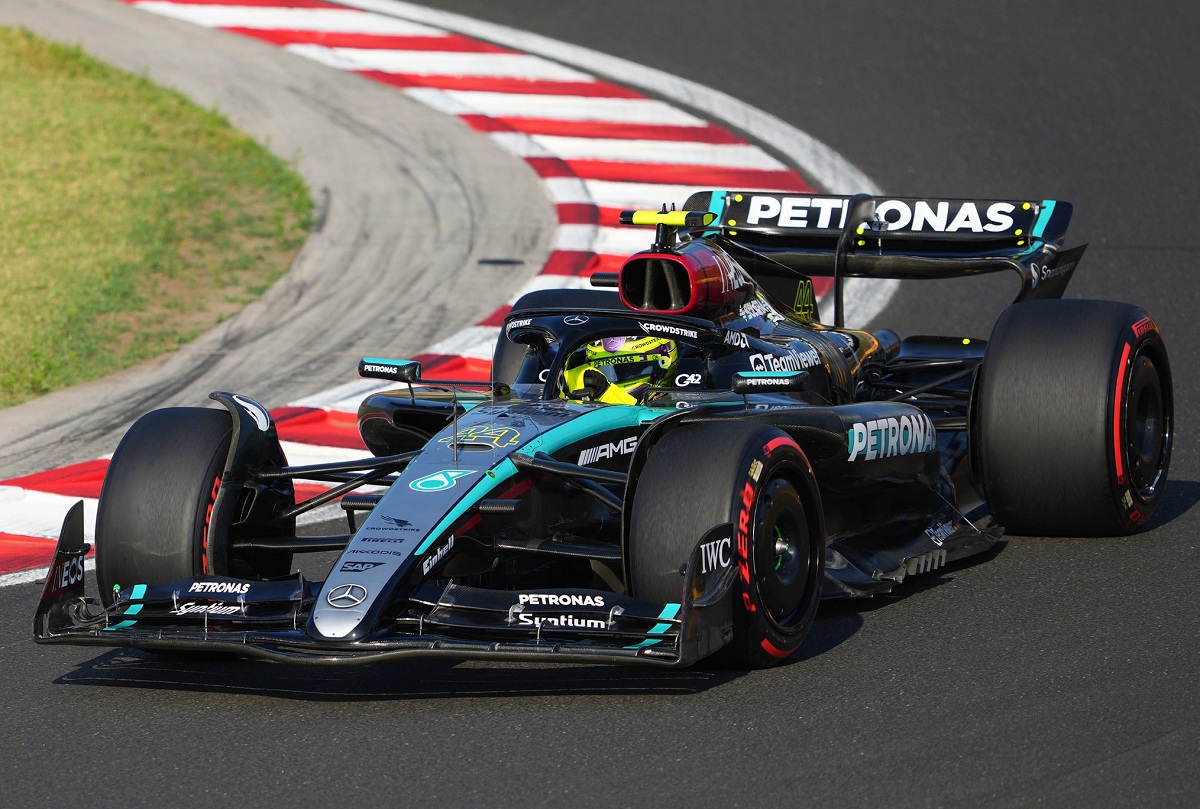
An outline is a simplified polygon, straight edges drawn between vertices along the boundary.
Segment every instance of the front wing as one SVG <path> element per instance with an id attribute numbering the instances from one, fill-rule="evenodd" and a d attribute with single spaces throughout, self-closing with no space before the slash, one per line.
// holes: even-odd
<path id="1" fill-rule="evenodd" d="M 86 595 L 83 559 L 90 547 L 84 543 L 81 503 L 67 515 L 34 622 L 35 641 L 46 643 L 226 652 L 284 662 L 350 664 L 419 657 L 589 663 L 595 662 L 684 667 L 719 650 L 732 636 L 732 613 L 729 596 L 735 575 L 733 566 L 702 574 L 698 546 L 682 578 L 679 602 L 658 605 L 610 592 L 565 589 L 522 592 L 473 588 L 449 582 L 427 583 L 366 637 L 355 641 L 315 640 L 305 631 L 322 583 L 298 576 L 265 583 L 213 576 L 156 585 L 137 584 L 120 590 L 109 607 Z"/>

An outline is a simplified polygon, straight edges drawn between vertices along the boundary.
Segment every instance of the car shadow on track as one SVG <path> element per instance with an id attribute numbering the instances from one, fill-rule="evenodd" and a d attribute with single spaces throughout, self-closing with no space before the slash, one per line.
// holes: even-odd
<path id="1" fill-rule="evenodd" d="M 484 697 L 688 695 L 701 693 L 744 677 L 747 671 L 710 667 L 704 662 L 690 669 L 674 670 L 616 666 L 548 665 L 495 662 L 460 662 L 426 659 L 348 667 L 276 664 L 227 656 L 194 655 L 166 657 L 143 651 L 119 649 L 77 663 L 74 670 L 55 679 L 56 684 L 240 694 L 323 702 L 342 702 Z M 1003 542 L 987 553 L 952 564 L 935 573 L 909 578 L 889 594 L 868 599 L 840 600 L 824 603 L 801 649 L 785 666 L 794 665 L 821 656 L 852 637 L 863 625 L 865 613 L 952 581 L 952 574 L 961 568 L 984 563 L 1002 550 Z"/>
<path id="2" fill-rule="evenodd" d="M 135 650 L 115 650 L 77 664 L 74 670 L 56 679 L 56 684 L 242 694 L 321 702 L 344 702 L 450 698 L 525 697 L 576 695 L 602 696 L 671 695 L 697 694 L 740 678 L 745 672 L 701 669 L 657 670 L 614 666 L 556 665 L 547 666 L 497 662 L 462 662 L 419 660 L 348 667 L 301 665 L 279 665 L 246 659 L 205 657 L 167 658 Z"/>
<path id="3" fill-rule="evenodd" d="M 1184 480 L 1168 480 L 1163 491 L 1163 497 L 1153 518 L 1147 525 L 1147 529 L 1152 530 L 1161 526 L 1169 524 L 1189 511 L 1200 501 L 1200 481 Z"/>

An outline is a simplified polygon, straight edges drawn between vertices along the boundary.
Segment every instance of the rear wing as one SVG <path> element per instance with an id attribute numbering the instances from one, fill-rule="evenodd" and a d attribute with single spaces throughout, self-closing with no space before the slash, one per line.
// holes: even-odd
<path id="1" fill-rule="evenodd" d="M 704 229 L 691 232 L 717 240 L 733 254 L 769 296 L 784 303 L 794 300 L 799 276 L 832 276 L 835 280 L 835 321 L 842 326 L 842 277 L 925 279 L 956 277 L 1005 270 L 1017 272 L 1022 282 L 1015 301 L 1061 297 L 1085 246 L 1059 252 L 1074 208 L 1070 203 L 1054 200 L 973 200 L 932 198 L 811 195 L 772 192 L 712 190 L 694 193 L 683 206 L 686 211 L 711 213 L 715 220 Z"/>

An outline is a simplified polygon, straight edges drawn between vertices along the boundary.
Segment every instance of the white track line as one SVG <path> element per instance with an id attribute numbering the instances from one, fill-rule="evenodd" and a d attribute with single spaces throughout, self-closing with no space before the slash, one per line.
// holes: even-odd
<path id="1" fill-rule="evenodd" d="M 192 5 L 169 2 L 138 2 L 133 5 L 141 9 L 204 27 L 243 28 L 259 30 L 284 30 L 403 36 L 446 36 L 445 30 L 413 22 L 380 15 L 366 14 L 349 9 L 291 8 L 227 5 Z"/>
<path id="2" fill-rule="evenodd" d="M 290 52 L 336 68 L 353 71 L 375 71 L 418 75 L 473 76 L 480 77 L 571 82 L 594 81 L 592 77 L 554 62 L 527 54 L 451 52 L 438 52 L 419 50 L 398 50 L 334 47 L 312 44 L 292 44 L 284 47 Z"/>

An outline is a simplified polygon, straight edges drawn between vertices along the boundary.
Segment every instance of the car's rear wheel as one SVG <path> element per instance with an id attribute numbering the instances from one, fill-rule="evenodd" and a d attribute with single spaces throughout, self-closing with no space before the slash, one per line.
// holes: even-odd
<path id="1" fill-rule="evenodd" d="M 1128 304 L 1082 300 L 1031 301 L 1012 306 L 996 322 L 976 384 L 971 413 L 973 466 L 994 516 L 1012 534 L 1062 536 L 1103 536 L 1129 534 L 1144 526 L 1160 505 L 1171 454 L 1173 409 L 1172 384 L 1165 345 L 1155 324 L 1145 311 Z"/>
<path id="2" fill-rule="evenodd" d="M 110 463 L 99 500 L 96 525 L 96 570 L 102 599 L 107 605 L 113 601 L 114 588 L 140 584 L 157 584 L 204 575 L 223 575 L 229 573 L 229 560 L 224 553 L 211 553 L 212 513 L 231 440 L 231 416 L 225 411 L 199 408 L 169 408 L 150 412 L 136 421 L 122 439 Z"/>
<path id="3" fill-rule="evenodd" d="M 798 649 L 815 618 L 824 574 L 824 548 L 819 498 L 808 462 L 793 440 L 777 428 L 739 422 L 716 422 L 682 426 L 668 433 L 653 447 L 639 477 L 632 507 L 628 553 L 631 594 L 656 603 L 681 602 L 686 565 L 697 542 L 716 527 L 729 525 L 728 548 L 716 548 L 707 558 L 738 567 L 733 593 L 734 634 L 725 654 L 733 665 L 757 669 L 780 663 Z"/>

